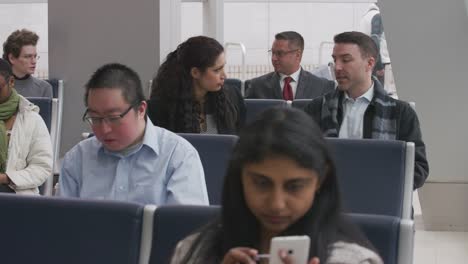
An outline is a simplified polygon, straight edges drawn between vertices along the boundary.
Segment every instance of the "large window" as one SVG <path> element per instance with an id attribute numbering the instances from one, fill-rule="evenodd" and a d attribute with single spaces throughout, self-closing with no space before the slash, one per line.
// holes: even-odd
<path id="1" fill-rule="evenodd" d="M 340 32 L 359 29 L 359 21 L 368 8 L 370 1 L 310 1 L 258 1 L 224 0 L 224 42 L 233 42 L 242 43 L 246 48 L 245 65 L 247 79 L 272 71 L 270 60 L 267 52 L 271 47 L 275 34 L 282 31 L 291 30 L 299 32 L 305 38 L 305 48 L 302 63 L 306 69 L 312 70 L 321 65 L 325 65 L 331 61 L 332 40 L 334 35 Z M 202 22 L 203 2 L 182 2 L 182 41 L 191 36 L 203 34 Z M 227 69 L 230 77 L 241 78 L 241 70 L 242 54 L 240 49 L 232 46 L 227 49 Z"/>

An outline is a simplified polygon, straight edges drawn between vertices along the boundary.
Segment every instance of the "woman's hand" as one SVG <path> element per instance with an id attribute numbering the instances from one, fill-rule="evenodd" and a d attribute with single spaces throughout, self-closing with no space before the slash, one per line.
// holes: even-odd
<path id="1" fill-rule="evenodd" d="M 294 263 L 293 259 L 292 258 L 286 251 L 282 250 L 278 252 L 280 258 L 284 264 L 302 264 L 300 263 Z M 320 262 L 319 258 L 315 257 L 313 257 L 309 262 L 308 264 L 320 264 Z"/>
<path id="2" fill-rule="evenodd" d="M 259 252 L 255 249 L 244 247 L 237 247 L 229 250 L 226 254 L 223 259 L 222 264 L 256 264 L 255 260 L 254 259 L 258 253 Z"/>
<path id="3" fill-rule="evenodd" d="M 10 181 L 7 175 L 3 173 L 0 173 L 0 184 L 9 184 L 10 182 Z"/>

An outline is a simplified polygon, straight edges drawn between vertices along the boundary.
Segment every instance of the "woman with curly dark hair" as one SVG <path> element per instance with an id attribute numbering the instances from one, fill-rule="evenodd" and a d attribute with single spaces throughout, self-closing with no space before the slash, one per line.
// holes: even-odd
<path id="1" fill-rule="evenodd" d="M 224 70 L 225 58 L 223 46 L 215 39 L 203 36 L 191 37 L 181 44 L 167 56 L 166 60 L 160 67 L 155 78 L 153 79 L 152 88 L 148 109 L 148 115 L 154 124 L 178 133 L 236 134 L 243 122 L 245 114 L 245 105 L 239 90 L 234 87 L 224 87 L 224 81 L 226 77 Z"/>

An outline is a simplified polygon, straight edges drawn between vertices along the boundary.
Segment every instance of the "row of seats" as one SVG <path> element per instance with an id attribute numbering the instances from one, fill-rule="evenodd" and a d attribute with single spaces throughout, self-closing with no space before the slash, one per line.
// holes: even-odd
<path id="1" fill-rule="evenodd" d="M 151 205 L 144 206 L 138 204 L 110 201 L 99 201 L 42 197 L 20 196 L 8 194 L 0 194 L 0 208 L 5 211 L 0 218 L 0 226 L 3 226 L 0 248 L 8 254 L 2 254 L 2 263 L 46 263 L 50 264 L 67 263 L 100 263 L 127 264 L 167 263 L 177 242 L 217 216 L 220 212 L 220 208 L 215 206 L 164 206 L 158 207 Z M 413 221 L 391 216 L 356 214 L 347 214 L 348 217 L 362 229 L 387 264 L 395 264 L 412 263 L 413 247 Z"/>
<path id="2" fill-rule="evenodd" d="M 326 138 L 336 165 L 337 173 L 345 209 L 353 221 L 360 226 L 383 258 L 385 263 L 412 263 L 414 239 L 414 223 L 412 219 L 412 204 L 415 145 L 411 142 L 364 139 L 350 139 Z M 206 183 L 211 204 L 221 204 L 222 183 L 232 149 L 237 140 L 237 136 L 227 135 L 216 135 L 184 134 L 180 135 L 189 141 L 199 152 L 205 172 Z M 157 256 L 161 255 L 158 261 L 166 260 L 176 242 L 187 234 L 182 230 L 180 236 L 171 235 L 167 232 L 172 232 L 173 228 L 167 228 L 167 225 L 183 225 L 187 216 L 183 210 L 177 217 L 159 220 L 165 223 L 163 228 L 157 232 L 164 240 L 159 242 L 161 247 L 157 247 Z M 202 212 L 194 211 L 190 217 L 198 217 Z M 178 210 L 160 208 L 160 210 Z"/>
<path id="3" fill-rule="evenodd" d="M 346 208 L 352 220 L 361 226 L 387 263 L 411 263 L 414 234 L 411 210 L 414 158 L 414 144 L 396 141 L 330 139 L 329 143 L 336 161 L 338 175 Z M 126 240 L 140 240 L 139 249 L 129 247 L 128 251 L 101 255 L 98 262 L 126 263 L 115 260 L 132 260 L 128 263 L 135 263 L 136 258 L 142 263 L 160 263 L 168 259 L 176 242 L 218 213 L 219 207 L 190 207 L 185 206 L 171 207 L 161 207 L 156 210 L 154 206 L 143 206 L 128 204 L 121 208 L 116 207 L 118 203 L 110 202 L 80 201 L 59 199 L 59 204 L 54 205 L 46 212 L 51 212 L 57 210 L 69 202 L 74 203 L 78 213 L 73 216 L 82 218 L 80 210 L 85 211 L 93 207 L 109 206 L 113 215 L 101 215 L 95 209 L 94 213 L 102 218 L 97 226 L 109 224 L 113 219 L 122 218 L 115 224 L 126 225 L 125 221 L 131 222 L 132 232 L 124 233 Z M 222 183 L 231 151 L 237 140 L 237 136 L 221 135 L 180 134 L 193 144 L 200 154 L 205 173 L 210 200 L 210 204 L 219 204 L 221 200 Z M 57 112 L 58 108 L 58 99 L 52 99 L 52 108 L 50 101 L 43 105 L 44 98 L 29 98 L 34 103 L 40 106 L 42 115 L 50 131 L 54 145 L 54 162 L 58 151 L 55 131 L 61 128 L 57 121 L 61 111 Z M 262 110 L 273 106 L 302 108 L 311 100 L 300 100 L 288 102 L 282 100 L 254 99 L 246 99 L 247 123 Z M 94 241 L 102 243 L 108 240 L 120 239 L 117 231 L 111 231 L 116 227 L 113 223 L 97 233 L 104 231 L 101 238 Z M 52 263 L 64 262 L 65 257 L 73 255 L 70 248 L 59 253 L 63 258 L 48 256 L 45 262 Z M 95 254 L 86 259 L 75 258 L 65 261 L 74 263 L 89 262 L 94 263 Z M 91 252 L 86 247 L 77 244 L 70 247 L 83 252 Z M 6 217 L 7 226 L 18 226 L 14 220 Z M 57 237 L 65 238 L 67 228 L 65 225 Z M 121 241 L 117 248 L 128 246 L 125 241 Z M 43 201 L 44 206 L 50 205 L 50 201 Z M 54 217 L 54 221 L 67 222 L 67 220 L 58 220 Z M 105 243 L 109 252 L 112 248 Z M 15 235 L 15 242 L 11 246 L 17 247 Z M 65 211 L 65 218 L 70 219 Z M 127 213 L 134 214 L 132 218 Z M 95 228 L 89 228 L 95 233 Z M 119 254 L 129 254 L 126 257 Z M 67 232 L 74 233 L 75 229 Z M 53 106 L 55 101 L 55 113 Z"/>
<path id="4" fill-rule="evenodd" d="M 348 212 L 355 213 L 386 215 L 398 217 L 405 219 L 411 219 L 414 165 L 414 156 L 415 148 L 414 143 L 399 141 L 389 141 L 366 139 L 350 139 L 326 138 L 336 163 L 337 173 L 345 207 Z M 217 205 L 221 203 L 221 195 L 224 177 L 230 157 L 231 152 L 236 142 L 238 137 L 233 135 L 215 135 L 180 133 L 180 135 L 189 141 L 197 150 L 200 156 L 205 173 L 205 176 L 210 203 Z"/>

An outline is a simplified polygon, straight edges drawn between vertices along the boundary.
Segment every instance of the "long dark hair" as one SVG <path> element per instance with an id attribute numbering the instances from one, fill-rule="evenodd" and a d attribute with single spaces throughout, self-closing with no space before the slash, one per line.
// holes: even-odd
<path id="1" fill-rule="evenodd" d="M 213 38 L 202 36 L 199 36 L 190 38 L 178 46 L 177 49 L 169 53 L 165 61 L 160 67 L 152 83 L 152 89 L 148 109 L 148 115 L 155 124 L 175 132 L 192 133 L 200 133 L 200 121 L 199 119 L 202 106 L 194 99 L 193 84 L 193 79 L 191 75 L 191 70 L 194 66 L 203 72 L 209 67 L 214 65 L 218 57 L 224 50 L 221 44 Z M 207 112 L 214 115 L 217 127 L 227 128 L 229 130 L 236 130 L 235 126 L 238 114 L 233 105 L 226 96 L 226 91 L 223 86 L 221 90 L 214 92 L 208 92 L 206 96 L 205 105 Z"/>
<path id="2" fill-rule="evenodd" d="M 273 155 L 278 155 L 292 159 L 301 167 L 313 170 L 319 175 L 320 188 L 309 211 L 299 220 L 290 226 L 280 235 L 302 235 L 306 234 L 311 238 L 310 255 L 319 257 L 321 261 L 325 262 L 329 255 L 329 246 L 335 242 L 340 241 L 352 242 L 373 249 L 370 244 L 355 226 L 344 219 L 342 215 L 339 189 L 334 165 L 326 143 L 319 128 L 309 116 L 300 110 L 285 108 L 274 108 L 264 112 L 258 119 L 243 129 L 238 142 L 233 152 L 225 179 L 222 200 L 222 212 L 219 219 L 205 228 L 185 257 L 184 263 L 190 259 L 203 260 L 210 259 L 210 263 L 220 261 L 230 248 L 242 246 L 259 247 L 259 222 L 247 206 L 244 198 L 241 177 L 242 169 L 246 164 L 259 162 Z"/>

